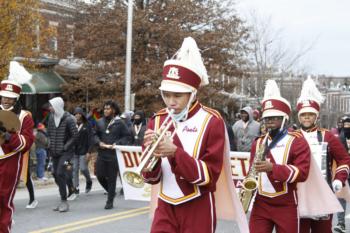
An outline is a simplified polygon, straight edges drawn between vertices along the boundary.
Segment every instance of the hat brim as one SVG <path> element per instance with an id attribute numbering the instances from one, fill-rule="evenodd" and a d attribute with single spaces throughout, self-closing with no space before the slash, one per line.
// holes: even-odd
<path id="1" fill-rule="evenodd" d="M 19 96 L 19 94 L 15 94 L 17 93 L 2 90 L 0 92 L 0 96 L 10 98 L 18 98 Z"/>
<path id="2" fill-rule="evenodd" d="M 300 110 L 298 113 L 298 117 L 303 113 L 313 113 L 317 115 L 318 117 L 319 113 L 315 108 L 309 107 L 305 107 L 301 109 Z"/>
<path id="3" fill-rule="evenodd" d="M 267 117 L 282 116 L 289 118 L 289 116 L 284 112 L 278 110 L 272 109 L 271 110 L 267 110 L 263 112 L 262 117 L 263 118 Z"/>
<path id="4" fill-rule="evenodd" d="M 190 93 L 194 91 L 194 88 L 190 86 L 179 82 L 167 80 L 163 80 L 161 83 L 161 86 L 158 88 L 162 91 L 174 92 L 181 93 Z"/>

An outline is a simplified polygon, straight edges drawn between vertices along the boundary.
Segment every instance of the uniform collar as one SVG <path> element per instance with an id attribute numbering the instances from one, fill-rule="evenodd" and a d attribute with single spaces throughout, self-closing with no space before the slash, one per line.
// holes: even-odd
<path id="1" fill-rule="evenodd" d="M 308 133 L 317 131 L 318 127 L 319 126 L 314 126 L 314 127 L 306 130 L 302 129 L 301 130 Z"/>
<path id="2" fill-rule="evenodd" d="M 190 107 L 187 118 L 188 119 L 195 115 L 199 110 L 201 107 L 201 105 L 198 101 L 197 99 L 191 107 Z"/>

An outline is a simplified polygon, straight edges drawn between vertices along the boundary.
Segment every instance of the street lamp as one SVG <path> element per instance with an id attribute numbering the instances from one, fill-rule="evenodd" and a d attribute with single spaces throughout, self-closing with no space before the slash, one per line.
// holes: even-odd
<path id="1" fill-rule="evenodd" d="M 126 57 L 126 64 L 125 83 L 125 111 L 129 111 L 130 109 L 130 101 L 131 97 L 130 93 L 131 79 L 131 66 L 132 38 L 132 30 L 133 10 L 133 0 L 128 0 L 128 11 L 127 30 L 127 38 Z"/>

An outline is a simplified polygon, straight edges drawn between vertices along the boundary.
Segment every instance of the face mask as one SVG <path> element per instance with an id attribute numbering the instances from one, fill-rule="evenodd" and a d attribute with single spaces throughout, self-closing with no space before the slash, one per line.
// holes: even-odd
<path id="1" fill-rule="evenodd" d="M 138 124 L 142 123 L 142 119 L 134 119 L 134 123 L 137 125 L 140 125 Z"/>
<path id="2" fill-rule="evenodd" d="M 181 112 L 177 114 L 173 114 L 172 116 L 175 121 L 178 122 L 182 120 L 186 114 L 187 114 L 188 110 L 187 108 L 184 108 Z"/>
<path id="3" fill-rule="evenodd" d="M 343 128 L 344 133 L 345 137 L 350 138 L 350 128 Z"/>

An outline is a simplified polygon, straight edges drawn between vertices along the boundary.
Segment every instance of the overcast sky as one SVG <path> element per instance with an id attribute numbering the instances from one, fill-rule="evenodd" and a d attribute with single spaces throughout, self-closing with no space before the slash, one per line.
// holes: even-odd
<path id="1" fill-rule="evenodd" d="M 273 27 L 277 29 L 282 29 L 285 40 L 291 47 L 300 48 L 300 43 L 315 43 L 311 51 L 307 55 L 304 60 L 308 72 L 315 74 L 324 74 L 338 76 L 350 76 L 350 0 L 236 0 L 239 13 L 249 21 L 249 14 L 253 9 L 260 16 L 267 18 L 271 16 Z"/>

